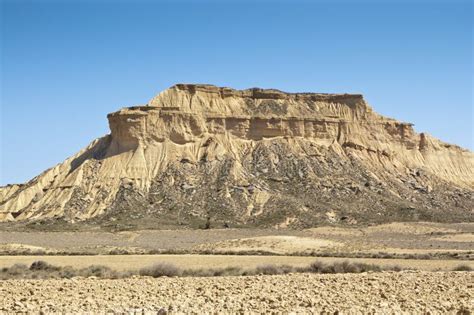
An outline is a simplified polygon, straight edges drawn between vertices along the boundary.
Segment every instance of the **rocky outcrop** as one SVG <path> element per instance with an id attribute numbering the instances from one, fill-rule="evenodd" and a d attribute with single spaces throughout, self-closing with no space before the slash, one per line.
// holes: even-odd
<path id="1" fill-rule="evenodd" d="M 0 188 L 0 220 L 16 221 L 61 218 L 71 222 L 93 219 L 103 222 L 121 222 L 182 224 L 194 226 L 210 221 L 223 225 L 296 226 L 317 224 L 326 220 L 333 222 L 347 222 L 424 219 L 429 220 L 473 220 L 474 156 L 472 152 L 440 141 L 426 134 L 417 134 L 410 123 L 404 123 L 376 114 L 360 95 L 342 94 L 286 93 L 276 90 L 250 89 L 241 91 L 207 85 L 191 85 L 179 84 L 162 92 L 144 106 L 129 107 L 108 115 L 111 134 L 96 140 L 79 153 L 22 185 L 13 185 Z"/>

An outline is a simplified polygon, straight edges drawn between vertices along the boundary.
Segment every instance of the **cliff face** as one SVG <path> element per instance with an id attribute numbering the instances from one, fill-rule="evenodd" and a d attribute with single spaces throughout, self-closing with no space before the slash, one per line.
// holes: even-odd
<path id="1" fill-rule="evenodd" d="M 92 220 L 140 226 L 148 224 L 185 225 L 196 226 L 208 220 L 216 225 L 308 226 L 324 222 L 342 222 L 406 220 L 433 220 L 438 221 L 473 220 L 474 156 L 472 152 L 444 143 L 425 134 L 417 134 L 411 125 L 381 116 L 373 112 L 361 95 L 301 93 L 290 94 L 275 90 L 250 89 L 241 91 L 207 85 L 188 85 L 180 84 L 160 93 L 145 106 L 129 107 L 108 115 L 111 134 L 96 140 L 79 153 L 22 185 L 12 185 L 0 188 L 0 220 L 16 220 L 62 218 L 68 221 Z"/>

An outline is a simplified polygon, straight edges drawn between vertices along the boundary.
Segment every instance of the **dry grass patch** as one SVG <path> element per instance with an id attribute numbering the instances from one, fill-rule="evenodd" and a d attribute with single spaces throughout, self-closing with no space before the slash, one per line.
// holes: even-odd
<path id="1" fill-rule="evenodd" d="M 183 271 L 172 264 L 164 263 L 159 263 L 152 266 L 140 269 L 139 271 L 139 275 L 143 276 L 160 277 L 165 276 L 169 277 L 180 276 L 182 275 Z"/>
<path id="2" fill-rule="evenodd" d="M 353 263 L 348 261 L 338 262 L 327 264 L 317 261 L 305 267 L 296 267 L 288 265 L 276 265 L 268 264 L 246 269 L 237 267 L 192 269 L 175 267 L 177 266 L 167 263 L 158 263 L 142 269 L 119 272 L 105 266 L 95 265 L 79 269 L 68 266 L 62 267 L 52 265 L 44 261 L 35 261 L 29 266 L 22 264 L 18 264 L 0 269 L 0 279 L 41 279 L 56 278 L 93 277 L 107 279 L 113 279 L 124 278 L 136 275 L 155 277 L 204 277 L 227 276 L 270 275 L 279 275 L 293 273 L 358 273 L 372 271 L 377 272 L 385 270 L 398 271 L 403 269 L 397 266 L 383 267 L 377 265 L 360 263 Z M 460 266 L 458 270 L 466 270 L 466 266 Z"/>
<path id="3" fill-rule="evenodd" d="M 29 266 L 22 264 L 16 264 L 11 267 L 8 267 L 0 269 L 0 280 L 11 279 L 38 279 L 61 278 L 86 277 L 92 277 L 114 279 L 126 277 L 134 273 L 128 272 L 118 272 L 106 266 L 94 265 L 84 268 L 77 269 L 69 266 L 61 267 L 52 265 L 44 261 L 35 261 Z"/>
<path id="4" fill-rule="evenodd" d="M 470 271 L 468 272 L 474 271 L 474 269 L 471 267 L 467 265 L 463 264 L 461 265 L 459 265 L 454 268 L 453 267 L 453 271 Z"/>

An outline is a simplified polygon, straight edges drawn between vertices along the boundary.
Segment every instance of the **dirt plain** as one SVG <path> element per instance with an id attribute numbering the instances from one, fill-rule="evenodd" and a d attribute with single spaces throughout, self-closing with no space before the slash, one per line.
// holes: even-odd
<path id="1" fill-rule="evenodd" d="M 269 276 L 217 277 L 207 278 L 154 278 L 142 277 L 114 280 L 83 279 L 41 280 L 12 280 L 0 281 L 0 312 L 66 312 L 150 314 L 183 313 L 201 314 L 206 313 L 319 313 L 410 314 L 470 314 L 473 309 L 473 274 L 465 272 L 385 272 L 379 273 L 316 275 L 312 274 L 296 274 Z"/>
<path id="2" fill-rule="evenodd" d="M 445 224 L 441 223 L 415 222 L 417 223 L 395 223 L 362 227 L 351 227 L 329 226 L 301 230 L 283 229 L 251 229 L 167 230 L 146 230 L 111 232 L 93 230 L 87 231 L 54 231 L 56 232 L 2 230 L 0 225 L 0 255 L 63 254 L 128 254 L 187 253 L 206 254 L 258 252 L 267 254 L 329 256 L 351 256 L 362 253 L 368 255 L 382 253 L 394 255 L 399 254 L 423 254 L 435 256 L 441 253 L 451 253 L 454 258 L 474 259 L 474 223 Z"/>
<path id="3" fill-rule="evenodd" d="M 219 277 L 169 277 L 154 278 L 137 276 L 121 279 L 104 279 L 75 277 L 71 279 L 14 279 L 0 281 L 0 313 L 14 312 L 77 313 L 166 313 L 317 313 L 324 312 L 385 314 L 390 313 L 470 314 L 474 309 L 474 274 L 470 272 L 452 272 L 453 268 L 460 265 L 474 268 L 474 223 L 448 224 L 419 222 L 415 223 L 395 223 L 357 228 L 336 226 L 328 226 L 302 230 L 278 229 L 147 230 L 114 232 L 97 231 L 53 232 L 0 230 L 0 268 L 42 260 L 57 266 L 70 266 L 81 268 L 93 265 L 103 265 L 119 271 L 135 270 L 157 263 L 170 263 L 177 267 L 190 269 L 235 267 L 250 268 L 266 265 L 306 266 L 316 260 L 326 263 L 349 261 L 413 269 L 400 272 L 369 272 L 358 274 L 298 274 Z"/>

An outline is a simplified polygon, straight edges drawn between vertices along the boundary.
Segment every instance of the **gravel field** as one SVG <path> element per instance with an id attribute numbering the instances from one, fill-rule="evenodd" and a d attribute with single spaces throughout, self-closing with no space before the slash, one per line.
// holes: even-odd
<path id="1" fill-rule="evenodd" d="M 312 313 L 312 312 L 373 313 L 381 314 L 390 313 L 470 314 L 474 309 L 474 274 L 466 272 L 413 272 L 406 271 L 397 273 L 391 272 L 352 274 L 296 274 L 269 276 L 216 277 L 208 278 L 159 278 L 139 277 L 115 280 L 103 280 L 88 278 L 79 278 L 55 280 L 10 280 L 0 281 L 0 312 L 88 312 L 97 313 L 114 312 L 143 313 L 155 314 L 161 310 L 161 314 L 170 313 L 232 313 L 279 312 Z"/>

